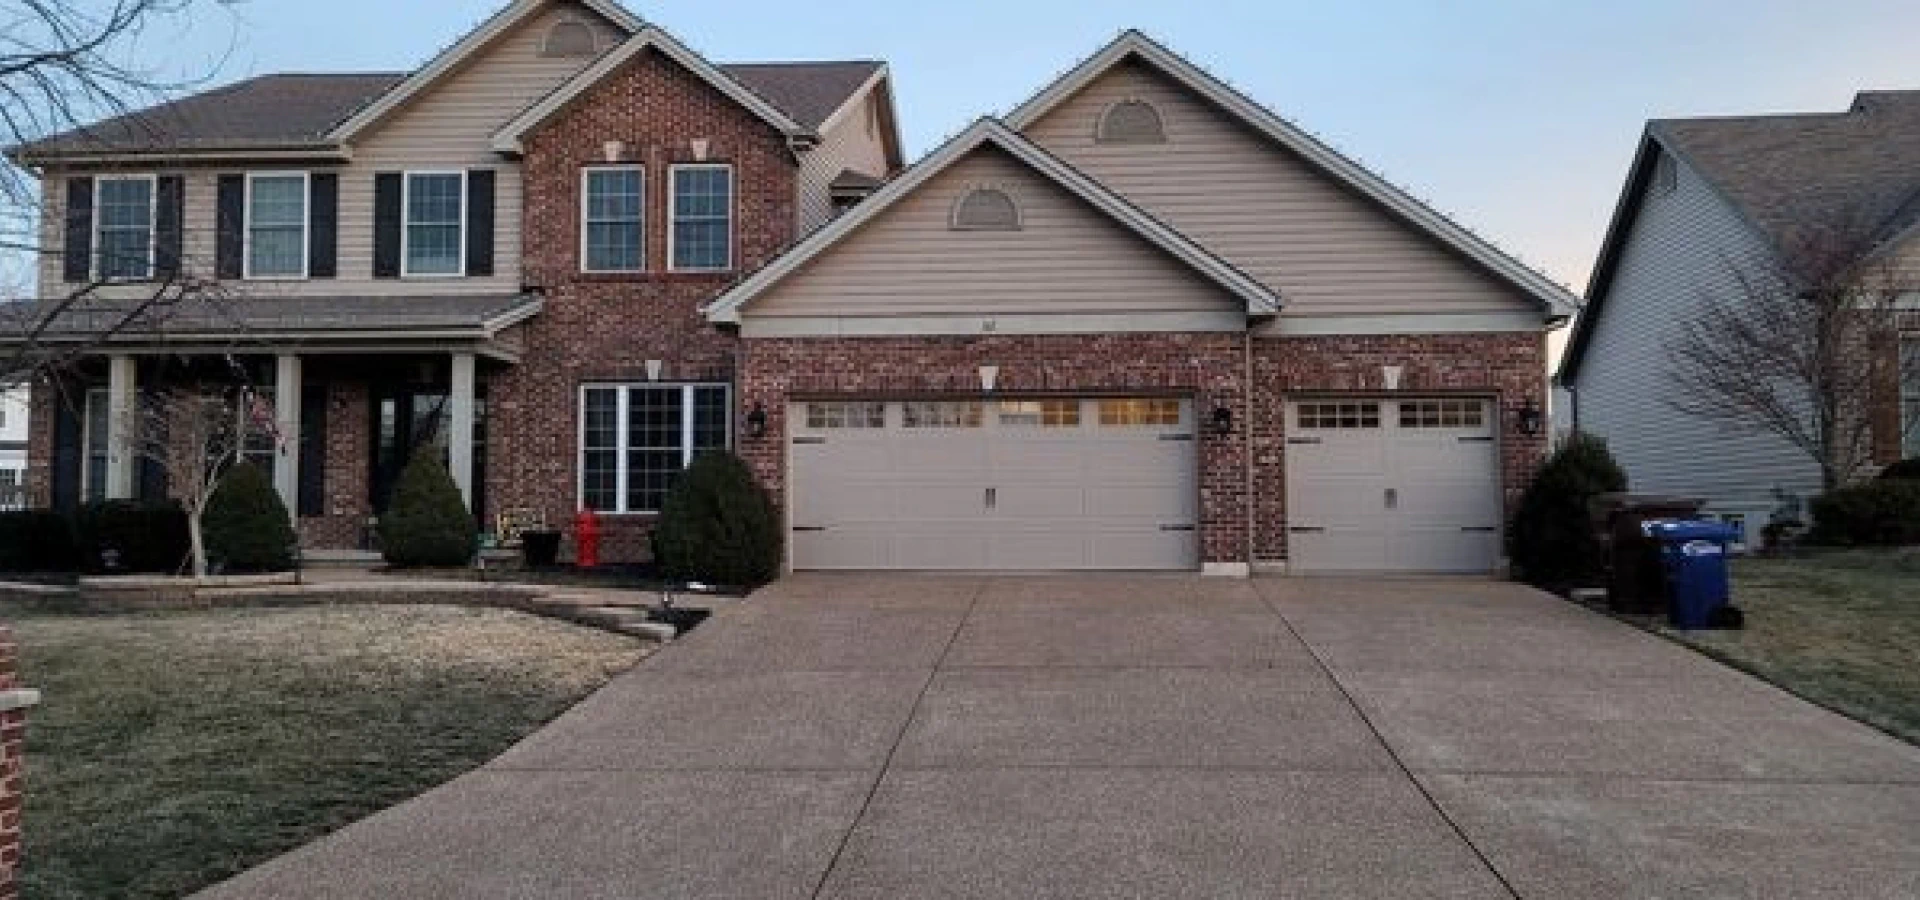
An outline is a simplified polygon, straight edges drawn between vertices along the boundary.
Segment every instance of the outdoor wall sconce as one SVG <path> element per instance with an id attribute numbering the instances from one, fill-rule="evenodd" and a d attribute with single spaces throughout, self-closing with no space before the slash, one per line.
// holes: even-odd
<path id="1" fill-rule="evenodd" d="M 1231 434 L 1233 430 L 1233 417 L 1232 410 L 1225 406 L 1218 406 L 1211 412 L 1211 431 L 1218 436 L 1226 436 Z"/>
<path id="2" fill-rule="evenodd" d="M 748 436 L 755 439 L 763 438 L 766 432 L 768 416 L 763 406 L 757 403 L 746 417 Z"/>
<path id="3" fill-rule="evenodd" d="M 1527 398 L 1517 414 L 1517 423 L 1520 431 L 1527 436 L 1536 436 L 1541 432 L 1543 425 L 1543 415 L 1541 410 L 1532 398 Z"/>

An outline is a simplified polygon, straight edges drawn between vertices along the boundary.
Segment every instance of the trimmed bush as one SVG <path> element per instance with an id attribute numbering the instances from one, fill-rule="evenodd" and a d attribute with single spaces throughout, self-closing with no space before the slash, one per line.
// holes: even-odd
<path id="1" fill-rule="evenodd" d="M 202 527 L 210 566 L 227 573 L 282 572 L 292 568 L 296 538 L 287 510 L 275 490 L 268 475 L 257 465 L 242 464 L 231 467 L 220 479 L 202 517 Z"/>
<path id="2" fill-rule="evenodd" d="M 1884 468 L 1877 477 L 1884 480 L 1920 480 L 1920 457 L 1914 457 L 1898 461 Z"/>
<path id="3" fill-rule="evenodd" d="M 78 569 L 79 557 L 71 520 L 63 514 L 48 510 L 20 510 L 0 512 L 0 572 L 70 572 Z"/>
<path id="4" fill-rule="evenodd" d="M 1815 523 L 1808 539 L 1815 543 L 1839 545 L 1873 545 L 1892 546 L 1920 544 L 1920 479 L 1890 479 L 1864 482 L 1831 491 L 1813 500 L 1810 506 Z"/>
<path id="5" fill-rule="evenodd" d="M 391 565 L 403 567 L 451 567 L 468 565 L 478 548 L 478 529 L 446 467 L 428 454 L 414 457 L 402 472 L 395 486 L 387 511 L 379 517 L 377 529 L 384 557 Z"/>
<path id="6" fill-rule="evenodd" d="M 742 459 L 721 449 L 701 451 L 674 483 L 663 503 L 660 519 L 652 539 L 656 562 L 668 578 L 742 587 L 757 586 L 772 581 L 780 572 L 783 534 L 772 502 Z"/>
<path id="7" fill-rule="evenodd" d="M 1588 505 L 1595 495 L 1626 491 L 1627 476 L 1611 456 L 1602 438 L 1577 432 L 1562 440 L 1523 493 L 1508 533 L 1509 554 L 1520 578 L 1553 591 L 1597 580 L 1601 569 L 1601 549 L 1593 532 Z"/>
<path id="8" fill-rule="evenodd" d="M 175 574 L 190 570 L 190 541 L 186 514 L 176 502 L 149 503 L 127 500 L 109 500 L 85 504 L 75 518 L 74 528 L 80 553 L 80 568 L 93 573 L 120 573 Z"/>

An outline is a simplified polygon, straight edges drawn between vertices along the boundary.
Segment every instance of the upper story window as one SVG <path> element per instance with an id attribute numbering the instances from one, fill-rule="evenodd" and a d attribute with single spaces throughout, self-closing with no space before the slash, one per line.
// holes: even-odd
<path id="1" fill-rule="evenodd" d="M 992 188 L 975 188 L 962 195 L 955 204 L 950 225 L 953 230 L 972 231 L 1013 231 L 1022 228 L 1019 208 L 1010 195 L 1004 191 Z"/>
<path id="2" fill-rule="evenodd" d="M 1159 114 L 1153 106 L 1141 100 L 1125 100 L 1109 106 L 1098 122 L 1095 138 L 1097 143 L 1164 143 L 1166 139 L 1163 123 Z"/>
<path id="3" fill-rule="evenodd" d="M 670 207 L 669 250 L 670 268 L 677 271 L 725 271 L 732 267 L 733 170 L 728 164 L 683 164 L 670 167 L 672 190 Z"/>
<path id="4" fill-rule="evenodd" d="M 464 270 L 464 212 L 465 174 L 460 172 L 441 173 L 407 173 L 405 182 L 403 275 L 412 276 L 460 275 Z"/>
<path id="5" fill-rule="evenodd" d="M 307 275 L 309 180 L 306 173 L 252 173 L 247 178 L 245 278 L 301 278 Z"/>
<path id="6" fill-rule="evenodd" d="M 583 171 L 582 210 L 582 270 L 588 272 L 636 272 L 644 269 L 644 171 L 638 166 L 589 167 Z"/>
<path id="7" fill-rule="evenodd" d="M 580 57 L 593 55 L 597 48 L 596 34 L 588 24 L 576 19 L 566 19 L 552 25 L 547 32 L 541 46 L 541 55 L 547 57 Z"/>
<path id="8" fill-rule="evenodd" d="M 100 177 L 95 190 L 95 275 L 101 279 L 143 279 L 153 276 L 156 178 L 152 176 Z"/>

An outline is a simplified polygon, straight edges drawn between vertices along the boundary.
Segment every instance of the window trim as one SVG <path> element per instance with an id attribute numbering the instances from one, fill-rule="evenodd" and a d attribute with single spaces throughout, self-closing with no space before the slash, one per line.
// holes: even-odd
<path id="1" fill-rule="evenodd" d="M 602 274 L 619 275 L 642 274 L 649 271 L 647 256 L 647 174 L 645 165 L 635 163 L 588 164 L 581 168 L 579 202 L 579 271 L 586 274 Z M 634 171 L 640 175 L 639 208 L 639 244 L 638 267 L 631 269 L 598 269 L 590 267 L 588 250 L 589 230 L 589 186 L 592 173 L 607 171 Z"/>
<path id="2" fill-rule="evenodd" d="M 693 273 L 726 273 L 734 270 L 734 263 L 738 208 L 738 184 L 733 164 L 725 162 L 699 162 L 695 163 L 676 163 L 669 165 L 666 192 L 667 221 L 666 226 L 666 271 Z M 677 183 L 677 175 L 681 170 L 720 169 L 728 173 L 728 199 L 726 253 L 726 263 L 719 267 L 691 267 L 678 265 L 676 256 L 675 227 L 679 218 Z"/>
<path id="3" fill-rule="evenodd" d="M 682 470 L 690 464 L 695 453 L 694 440 L 696 417 L 695 391 L 702 388 L 718 388 L 723 391 L 726 414 L 723 447 L 730 449 L 735 445 L 734 387 L 731 383 L 710 381 L 590 381 L 579 384 L 577 392 L 576 450 L 576 510 L 589 510 L 585 496 L 587 399 L 589 390 L 615 390 L 615 509 L 593 511 L 599 516 L 656 516 L 659 509 L 629 509 L 629 430 L 630 396 L 634 389 L 679 388 L 682 392 L 681 419 Z"/>
<path id="4" fill-rule="evenodd" d="M 312 228 L 312 173 L 308 170 L 262 170 L 246 172 L 243 191 L 242 262 L 242 279 L 254 281 L 302 281 L 310 278 Z M 254 183 L 257 178 L 284 178 L 299 176 L 302 182 L 302 197 L 300 270 L 298 274 L 279 274 L 257 275 L 253 272 L 251 252 L 253 244 L 253 207 Z"/>
<path id="5" fill-rule="evenodd" d="M 96 177 L 92 189 L 90 273 L 94 281 L 112 283 L 148 281 L 156 277 L 157 252 L 158 173 L 103 175 Z M 100 212 L 104 194 L 103 184 L 117 181 L 146 181 L 149 186 L 149 213 L 147 227 L 148 242 L 145 273 L 140 275 L 124 275 L 107 277 L 102 274 L 102 237 L 103 221 Z"/>
<path id="6" fill-rule="evenodd" d="M 439 279 L 466 277 L 467 262 L 468 172 L 463 169 L 423 169 L 402 171 L 400 267 L 400 278 Z M 417 273 L 410 271 L 410 241 L 413 225 L 410 214 L 411 206 L 412 181 L 417 176 L 457 176 L 459 181 L 458 197 L 459 211 L 457 217 L 458 237 L 456 242 L 458 261 L 454 273 Z"/>

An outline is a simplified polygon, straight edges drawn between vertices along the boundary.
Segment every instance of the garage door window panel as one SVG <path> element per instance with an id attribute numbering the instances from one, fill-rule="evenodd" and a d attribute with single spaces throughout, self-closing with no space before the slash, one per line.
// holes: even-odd
<path id="1" fill-rule="evenodd" d="M 1061 427 L 1077 427 L 1080 423 L 1080 403 L 1076 400 L 1044 400 L 1040 401 L 1000 401 L 997 406 L 997 419 L 1001 426 L 1054 428 Z"/>
<path id="2" fill-rule="evenodd" d="M 591 387 L 583 391 L 581 503 L 588 508 L 607 513 L 645 513 L 658 511 L 674 481 L 700 449 L 727 447 L 730 441 L 730 398 L 725 385 L 623 385 Z"/>
<path id="3" fill-rule="evenodd" d="M 805 426 L 810 429 L 877 429 L 885 427 L 885 404 L 877 402 L 814 402 L 806 404 Z"/>
<path id="4" fill-rule="evenodd" d="M 1100 425 L 1108 427 L 1124 427 L 1135 426 L 1156 427 L 1178 426 L 1182 421 L 1182 403 L 1176 398 L 1128 398 L 1100 400 L 1098 405 Z"/>
<path id="5" fill-rule="evenodd" d="M 903 403 L 902 408 L 902 425 L 906 428 L 977 428 L 983 425 L 983 404 L 975 401 L 923 401 Z"/>
<path id="6" fill-rule="evenodd" d="M 1415 401 L 1402 401 L 1399 406 L 1399 427 L 1404 428 L 1480 428 L 1484 426 L 1484 406 L 1481 401 L 1472 399 L 1435 399 Z"/>
<path id="7" fill-rule="evenodd" d="M 1315 402 L 1299 404 L 1296 408 L 1296 426 L 1303 429 L 1368 429 L 1379 428 L 1381 423 L 1379 402 Z"/>

